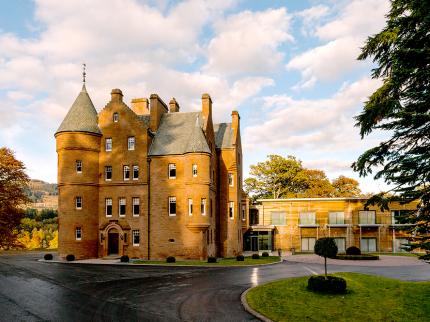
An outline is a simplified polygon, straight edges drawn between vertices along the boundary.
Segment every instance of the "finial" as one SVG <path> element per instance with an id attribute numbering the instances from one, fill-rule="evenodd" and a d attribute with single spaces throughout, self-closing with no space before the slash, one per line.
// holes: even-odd
<path id="1" fill-rule="evenodd" d="M 85 86 L 86 78 L 86 65 L 85 63 L 81 64 L 83 65 L 83 74 L 82 72 L 83 78 L 83 83 Z"/>

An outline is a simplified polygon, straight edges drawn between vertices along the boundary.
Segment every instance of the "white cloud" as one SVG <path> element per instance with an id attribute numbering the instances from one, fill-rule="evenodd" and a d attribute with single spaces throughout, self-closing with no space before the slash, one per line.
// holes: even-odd
<path id="1" fill-rule="evenodd" d="M 290 17 L 284 7 L 279 9 L 271 9 L 261 12 L 254 12 L 246 11 L 229 17 L 215 24 L 216 36 L 209 42 L 208 49 L 208 62 L 204 69 L 212 73 L 227 75 L 235 75 L 244 73 L 259 74 L 265 74 L 274 70 L 280 65 L 285 55 L 279 50 L 279 46 L 288 41 L 292 41 L 293 37 L 289 32 Z"/>
<path id="2" fill-rule="evenodd" d="M 300 11 L 295 15 L 301 19 L 303 25 L 301 31 L 303 35 L 309 35 L 315 33 L 315 28 L 321 24 L 321 19 L 329 14 L 329 7 L 323 5 L 319 5 Z"/>
<path id="3" fill-rule="evenodd" d="M 335 80 L 361 66 L 362 62 L 357 61 L 357 58 L 360 53 L 360 49 L 364 44 L 366 37 L 379 32 L 383 27 L 385 23 L 385 14 L 387 14 L 389 9 L 389 1 L 360 0 L 348 1 L 342 6 L 333 8 L 340 11 L 332 20 L 320 26 L 316 27 L 314 33 L 324 44 L 310 49 L 293 57 L 286 65 L 287 70 L 296 70 L 300 72 L 302 80 L 292 88 L 297 89 L 306 89 L 314 86 L 319 81 Z M 321 17 L 328 13 L 323 9 L 315 10 L 315 15 Z M 306 14 L 302 14 L 304 27 L 310 24 Z"/>

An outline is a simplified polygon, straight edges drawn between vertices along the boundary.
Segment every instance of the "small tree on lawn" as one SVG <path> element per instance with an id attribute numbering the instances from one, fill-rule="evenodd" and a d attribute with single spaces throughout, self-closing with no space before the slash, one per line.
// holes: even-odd
<path id="1" fill-rule="evenodd" d="M 327 257 L 332 258 L 336 257 L 338 250 L 338 248 L 334 240 L 334 238 L 329 237 L 325 237 L 317 240 L 314 247 L 314 253 L 325 258 L 325 277 L 327 280 Z"/>

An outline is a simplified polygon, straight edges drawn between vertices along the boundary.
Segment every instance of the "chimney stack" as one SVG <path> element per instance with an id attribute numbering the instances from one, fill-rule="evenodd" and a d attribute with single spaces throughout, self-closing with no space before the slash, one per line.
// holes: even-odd
<path id="1" fill-rule="evenodd" d="M 174 97 L 170 100 L 169 105 L 170 109 L 170 113 L 179 112 L 180 108 L 179 104 L 178 103 L 175 99 Z"/>
<path id="2" fill-rule="evenodd" d="M 162 115 L 165 113 L 168 113 L 168 108 L 167 106 L 161 98 L 156 94 L 151 94 L 150 97 L 150 128 L 152 132 L 156 132 L 160 123 Z"/>
<path id="3" fill-rule="evenodd" d="M 131 109 L 138 115 L 149 115 L 150 113 L 149 104 L 149 100 L 146 98 L 136 98 L 131 100 Z"/>
<path id="4" fill-rule="evenodd" d="M 112 89 L 111 94 L 111 102 L 122 102 L 123 100 L 123 95 L 121 90 L 119 89 Z"/>
<path id="5" fill-rule="evenodd" d="M 211 98 L 209 94 L 206 93 L 202 95 L 202 112 L 203 116 L 206 120 L 207 121 L 212 118 L 212 102 Z"/>

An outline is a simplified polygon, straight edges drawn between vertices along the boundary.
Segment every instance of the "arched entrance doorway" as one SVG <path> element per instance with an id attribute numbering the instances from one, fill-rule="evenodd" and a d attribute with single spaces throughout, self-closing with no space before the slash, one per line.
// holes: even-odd
<path id="1" fill-rule="evenodd" d="M 118 255 L 119 253 L 119 233 L 117 229 L 115 228 L 113 228 L 108 231 L 108 255 L 114 255 L 112 254 Z"/>

